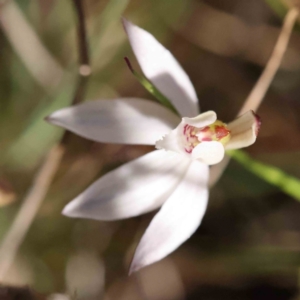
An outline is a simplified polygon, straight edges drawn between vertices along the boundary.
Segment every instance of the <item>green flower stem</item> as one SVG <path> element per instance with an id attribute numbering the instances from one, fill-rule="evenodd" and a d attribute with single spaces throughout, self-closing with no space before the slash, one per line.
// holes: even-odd
<path id="1" fill-rule="evenodd" d="M 294 177 L 287 174 L 280 169 L 260 162 L 252 158 L 247 154 L 243 151 L 239 150 L 231 150 L 226 152 L 226 154 L 238 162 L 248 170 L 260 178 L 264 180 L 270 184 L 275 186 L 283 192 L 300 201 L 300 180 Z"/>

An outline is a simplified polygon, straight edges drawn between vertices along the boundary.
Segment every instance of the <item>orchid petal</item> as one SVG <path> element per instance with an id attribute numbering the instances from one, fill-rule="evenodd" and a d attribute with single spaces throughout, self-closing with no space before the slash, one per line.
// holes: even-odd
<path id="1" fill-rule="evenodd" d="M 208 181 L 209 170 L 208 166 L 197 161 L 191 162 L 191 164 L 177 188 L 155 216 L 147 229 L 138 246 L 134 256 L 132 264 L 130 269 L 130 273 L 138 270 L 141 268 L 158 261 L 165 257 L 176 249 L 194 233 L 200 224 L 206 210 L 208 198 L 207 179 Z"/>
<path id="2" fill-rule="evenodd" d="M 192 154 L 193 159 L 197 159 L 206 164 L 211 165 L 219 163 L 223 158 L 225 153 L 224 147 L 220 142 L 214 141 L 210 141 L 208 142 L 204 141 L 200 143 L 193 149 Z"/>
<path id="3" fill-rule="evenodd" d="M 64 208 L 63 213 L 70 217 L 76 217 L 100 220 L 114 220 L 132 217 L 151 211 L 159 207 L 166 200 L 176 187 L 191 162 L 185 157 L 175 154 L 171 154 L 162 150 L 158 150 L 149 153 L 137 159 L 130 162 L 103 176 L 77 197 Z"/>
<path id="4" fill-rule="evenodd" d="M 183 146 L 182 145 L 179 141 L 179 139 L 182 134 L 185 124 L 187 124 L 194 127 L 201 128 L 205 127 L 214 123 L 217 119 L 216 113 L 212 111 L 208 111 L 206 112 L 201 114 L 193 118 L 188 118 L 186 117 L 182 118 L 182 122 L 173 130 L 168 133 L 169 134 L 164 135 L 161 139 L 157 141 L 155 145 L 157 149 L 164 149 L 169 151 L 173 151 L 179 153 L 186 153 Z"/>
<path id="5" fill-rule="evenodd" d="M 163 149 L 167 151 L 173 151 L 178 153 L 182 153 L 183 151 L 182 147 L 181 146 L 178 141 L 178 127 L 177 127 L 161 138 L 160 140 L 156 141 L 155 147 L 158 149 Z"/>
<path id="6" fill-rule="evenodd" d="M 207 112 L 199 114 L 199 115 L 193 118 L 190 118 L 184 117 L 182 120 L 184 123 L 195 127 L 200 128 L 210 125 L 216 121 L 217 120 L 217 116 L 215 112 L 213 111 L 207 111 Z"/>
<path id="7" fill-rule="evenodd" d="M 154 145 L 156 140 L 168 132 L 178 124 L 179 118 L 166 108 L 156 103 L 150 101 L 134 98 L 121 98 L 123 99 L 93 101 L 70 107 L 59 110 L 51 114 L 47 119 L 51 123 L 65 128 L 81 136 L 95 141 L 109 143 L 132 144 L 141 144 Z"/>
<path id="8" fill-rule="evenodd" d="M 243 148 L 252 145 L 256 140 L 260 126 L 261 122 L 259 117 L 252 111 L 248 111 L 248 112 L 244 114 L 228 124 L 228 128 L 231 132 L 231 137 L 228 143 L 225 147 L 226 150 Z"/>
<path id="9" fill-rule="evenodd" d="M 149 33 L 133 24 L 125 19 L 123 19 L 124 27 L 129 39 L 132 48 L 141 68 L 146 76 L 157 88 L 160 92 L 170 100 L 181 115 L 184 116 L 193 117 L 199 113 L 197 96 L 193 86 L 188 76 L 170 52 L 166 49 Z"/>

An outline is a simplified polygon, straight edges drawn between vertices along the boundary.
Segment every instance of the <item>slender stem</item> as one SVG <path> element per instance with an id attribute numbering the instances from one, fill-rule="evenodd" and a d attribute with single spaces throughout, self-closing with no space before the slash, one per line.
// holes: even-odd
<path id="1" fill-rule="evenodd" d="M 283 26 L 270 58 L 265 68 L 260 77 L 247 98 L 244 103 L 238 114 L 238 116 L 250 110 L 257 111 L 275 75 L 278 70 L 281 63 L 284 55 L 286 51 L 289 40 L 295 23 L 299 14 L 299 10 L 295 8 L 291 8 L 288 12 L 285 17 Z M 222 162 L 215 166 L 211 167 L 211 172 L 209 182 L 209 186 L 212 187 L 219 179 L 223 173 L 227 166 L 230 161 L 230 157 L 225 156 Z"/>
<path id="2" fill-rule="evenodd" d="M 238 115 L 240 115 L 250 110 L 256 111 L 260 105 L 275 75 L 279 68 L 287 48 L 288 43 L 295 23 L 299 14 L 299 10 L 295 8 L 291 8 L 288 12 L 285 17 L 283 26 L 270 58 L 262 74 L 245 101 L 243 106 L 240 111 Z"/>
<path id="3" fill-rule="evenodd" d="M 84 8 L 83 10 L 82 0 L 73 0 L 74 7 L 78 18 L 77 35 L 78 39 L 79 59 L 79 75 L 77 88 L 75 92 L 74 98 L 72 104 L 80 103 L 83 99 L 86 85 L 88 77 L 91 73 L 89 54 L 88 47 L 85 22 Z"/>
<path id="4" fill-rule="evenodd" d="M 77 87 L 75 91 L 73 100 L 71 105 L 75 105 L 83 101 L 87 83 L 91 72 L 89 53 L 87 39 L 85 21 L 85 16 L 83 7 L 82 0 L 72 0 L 75 8 L 78 19 L 77 32 L 79 54 L 79 68 L 78 73 L 79 71 Z M 69 139 L 72 134 L 70 131 L 66 131 L 63 136 L 61 142 L 64 145 L 68 143 Z"/>
<path id="5" fill-rule="evenodd" d="M 85 16 L 83 7 L 82 2 L 82 0 L 73 0 L 74 7 L 76 11 L 78 19 L 78 26 L 77 31 L 78 39 L 79 59 L 80 66 L 81 65 L 85 65 L 89 66 L 90 62 L 89 61 L 89 55 L 87 39 L 85 21 Z"/>
<path id="6" fill-rule="evenodd" d="M 46 194 L 62 158 L 65 149 L 59 146 L 55 146 L 48 154 L 44 163 L 37 174 L 32 186 L 24 200 L 20 210 L 14 220 L 12 225 L 3 240 L 0 249 L 0 281 L 3 280 L 9 268 L 13 262 L 17 252 L 24 239 L 29 228 L 32 223 L 41 204 Z"/>
<path id="7" fill-rule="evenodd" d="M 51 148 L 33 183 L 31 188 L 24 200 L 22 205 L 12 225 L 5 236 L 0 246 L 0 281 L 4 279 L 6 274 L 13 262 L 20 246 L 22 243 L 47 193 L 53 179 L 60 164 L 63 155 L 65 151 L 65 146 L 69 136 L 69 132 L 65 132 L 60 142 Z M 77 30 L 79 54 L 79 76 L 77 86 L 72 103 L 75 104 L 81 102 L 83 99 L 88 76 L 90 75 L 91 71 L 89 64 L 89 58 L 84 13 L 81 0 L 72 0 L 78 17 L 78 25 Z"/>

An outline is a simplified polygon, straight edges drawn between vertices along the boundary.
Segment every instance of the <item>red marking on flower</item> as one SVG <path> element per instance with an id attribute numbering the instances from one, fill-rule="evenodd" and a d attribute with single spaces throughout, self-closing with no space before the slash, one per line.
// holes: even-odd
<path id="1" fill-rule="evenodd" d="M 226 127 L 222 126 L 215 126 L 216 137 L 218 141 L 219 140 L 220 140 L 225 137 L 229 134 L 230 134 L 230 132 Z"/>
<path id="2" fill-rule="evenodd" d="M 200 140 L 202 141 L 212 141 L 212 138 L 208 137 L 205 137 Z"/>
<path id="3" fill-rule="evenodd" d="M 188 127 L 187 123 L 184 127 L 183 134 L 184 132 L 184 136 L 185 135 L 188 128 Z"/>
<path id="4" fill-rule="evenodd" d="M 258 135 L 262 122 L 262 121 L 259 115 L 255 114 L 252 110 L 252 112 L 254 116 L 256 121 L 255 128 L 255 132 L 256 136 Z"/>
<path id="5" fill-rule="evenodd" d="M 185 148 L 185 151 L 190 154 L 191 153 L 193 149 L 192 148 L 190 149 Z"/>
<path id="6" fill-rule="evenodd" d="M 202 127 L 201 132 L 206 133 L 204 132 L 209 132 L 210 131 L 210 127 L 208 126 L 207 126 L 203 128 Z"/>

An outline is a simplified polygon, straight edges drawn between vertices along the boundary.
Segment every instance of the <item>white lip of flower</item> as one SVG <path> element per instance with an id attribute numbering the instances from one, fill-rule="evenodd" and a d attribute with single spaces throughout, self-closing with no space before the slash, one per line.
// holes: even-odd
<path id="1" fill-rule="evenodd" d="M 136 57 L 144 73 L 160 92 L 170 100 L 178 112 L 183 116 L 182 120 L 168 109 L 152 101 L 134 98 L 123 98 L 111 100 L 98 100 L 59 110 L 50 115 L 47 119 L 50 123 L 63 127 L 83 137 L 100 142 L 126 144 L 155 145 L 161 150 L 155 150 L 104 175 L 67 205 L 63 211 L 66 216 L 104 220 L 117 220 L 140 215 L 156 209 L 162 206 L 148 227 L 137 248 L 131 265 L 130 272 L 136 271 L 165 257 L 177 248 L 193 234 L 200 224 L 205 213 L 208 199 L 207 183 L 209 175 L 209 165 L 219 162 L 224 157 L 224 149 L 236 149 L 246 147 L 255 142 L 260 123 L 258 118 L 251 110 L 227 125 L 217 120 L 216 114 L 211 111 L 199 114 L 198 101 L 194 88 L 189 78 L 173 56 L 151 34 L 124 19 L 123 24 Z"/>
<path id="2" fill-rule="evenodd" d="M 251 111 L 250 111 L 227 125 L 221 121 L 217 120 L 217 115 L 213 111 L 209 111 L 192 118 L 183 117 L 181 122 L 176 128 L 155 143 L 157 149 L 163 149 L 169 151 L 173 151 L 184 155 L 192 159 L 196 159 L 206 164 L 211 165 L 218 163 L 222 160 L 226 149 L 239 148 L 247 146 L 251 144 L 255 141 L 260 125 L 260 118 Z"/>

